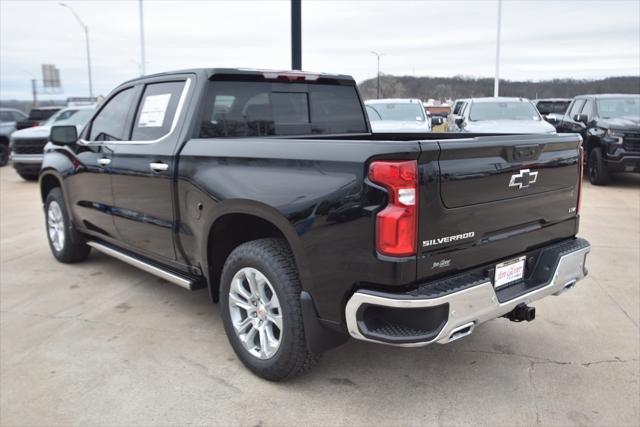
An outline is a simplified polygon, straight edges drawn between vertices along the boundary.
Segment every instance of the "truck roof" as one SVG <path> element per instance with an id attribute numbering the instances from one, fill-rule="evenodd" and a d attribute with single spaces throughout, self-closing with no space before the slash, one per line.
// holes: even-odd
<path id="1" fill-rule="evenodd" d="M 572 98 L 539 98 L 535 100 L 532 101 L 535 102 L 567 102 L 572 100 Z"/>
<path id="2" fill-rule="evenodd" d="M 415 103 L 420 104 L 423 102 L 419 99 L 413 98 L 387 98 L 385 99 L 371 99 L 364 102 L 367 104 L 377 104 L 396 103 L 400 104 L 401 103 Z"/>
<path id="3" fill-rule="evenodd" d="M 589 94 L 579 95 L 574 98 L 594 98 L 598 99 L 616 97 L 616 98 L 620 97 L 624 97 L 635 98 L 639 96 L 640 96 L 640 94 L 631 94 L 612 93 L 608 94 Z"/>
<path id="4" fill-rule="evenodd" d="M 280 79 L 289 80 L 307 80 L 311 81 L 319 79 L 327 79 L 352 84 L 356 84 L 352 76 L 341 74 L 334 74 L 295 70 L 276 70 L 262 69 L 240 68 L 192 68 L 165 72 L 148 75 L 143 76 L 129 80 L 124 83 L 128 83 L 149 78 L 191 73 L 198 74 L 205 74 L 208 79 L 225 76 L 252 77 L 261 80 L 276 80 Z"/>

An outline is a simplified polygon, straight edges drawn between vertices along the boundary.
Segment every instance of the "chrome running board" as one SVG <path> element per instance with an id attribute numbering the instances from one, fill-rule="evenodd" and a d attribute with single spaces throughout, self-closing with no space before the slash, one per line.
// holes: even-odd
<path id="1" fill-rule="evenodd" d="M 86 243 L 91 247 L 97 250 L 124 262 L 163 279 L 189 290 L 194 290 L 194 282 L 186 278 L 160 268 L 134 257 L 109 246 L 94 241 L 90 241 Z"/>

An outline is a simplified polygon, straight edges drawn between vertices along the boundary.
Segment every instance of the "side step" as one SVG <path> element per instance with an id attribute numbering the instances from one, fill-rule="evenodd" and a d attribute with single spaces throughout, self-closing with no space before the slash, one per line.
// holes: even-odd
<path id="1" fill-rule="evenodd" d="M 199 288 L 195 285 L 195 281 L 163 269 L 134 257 L 126 253 L 112 247 L 93 241 L 88 241 L 87 244 L 91 247 L 97 250 L 122 261 L 149 273 L 189 290 L 193 290 Z"/>

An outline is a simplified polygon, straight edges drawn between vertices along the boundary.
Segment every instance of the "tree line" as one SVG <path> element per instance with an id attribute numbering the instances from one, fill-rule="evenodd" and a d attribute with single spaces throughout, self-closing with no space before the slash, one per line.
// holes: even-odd
<path id="1" fill-rule="evenodd" d="M 432 99 L 444 100 L 452 99 L 493 96 L 494 84 L 494 78 L 477 78 L 461 76 L 449 77 L 424 77 L 381 75 L 380 80 L 381 98 L 418 98 L 423 100 Z M 520 81 L 500 80 L 500 96 L 521 97 L 532 99 L 543 98 L 571 98 L 577 95 L 586 94 L 609 93 L 629 93 L 640 94 L 640 76 L 623 76 L 592 80 L 558 79 L 539 81 Z M 377 78 L 371 78 L 359 84 L 360 91 L 365 100 L 377 98 Z"/>

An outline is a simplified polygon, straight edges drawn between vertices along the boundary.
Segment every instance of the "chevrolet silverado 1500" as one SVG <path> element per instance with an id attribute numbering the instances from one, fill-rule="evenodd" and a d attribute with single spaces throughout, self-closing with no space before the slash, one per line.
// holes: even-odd
<path id="1" fill-rule="evenodd" d="M 400 346 L 419 346 L 456 340 L 472 333 L 477 325 L 500 316 L 516 321 L 534 319 L 532 301 L 568 290 L 586 274 L 585 261 L 590 245 L 578 233 L 582 161 L 579 134 L 512 135 L 372 133 L 354 79 L 341 75 L 226 69 L 198 69 L 148 76 L 124 83 L 109 96 L 79 134 L 74 126 L 53 126 L 39 179 L 48 237 L 53 256 L 65 263 L 86 260 L 92 247 L 188 289 L 207 288 L 211 299 L 221 303 L 221 317 L 231 345 L 242 362 L 255 373 L 272 381 L 294 377 L 314 364 L 322 352 L 344 342 L 349 338 Z"/>

